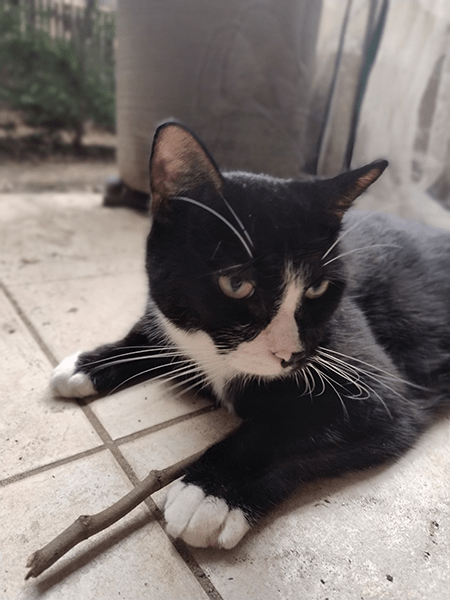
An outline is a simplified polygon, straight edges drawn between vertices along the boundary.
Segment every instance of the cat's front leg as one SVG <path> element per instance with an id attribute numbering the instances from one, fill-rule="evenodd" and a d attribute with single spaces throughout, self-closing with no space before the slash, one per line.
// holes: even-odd
<path id="1" fill-rule="evenodd" d="M 78 352 L 67 357 L 53 370 L 50 381 L 50 388 L 55 396 L 69 398 L 83 398 L 89 396 L 108 393 L 132 383 L 136 383 L 141 373 L 148 370 L 151 359 L 145 356 L 145 352 L 135 355 L 134 346 L 128 349 L 123 339 L 117 343 L 101 346 L 92 351 Z"/>
<path id="2" fill-rule="evenodd" d="M 268 432 L 266 427 L 261 427 L 247 422 L 227 438 L 212 447 L 188 469 L 184 477 L 171 486 L 167 494 L 164 510 L 168 533 L 174 537 L 179 537 L 193 547 L 213 547 L 229 549 L 237 545 L 257 520 L 267 512 L 267 505 L 279 503 L 293 489 L 282 485 L 276 486 L 276 498 L 270 498 L 271 494 L 268 490 L 270 482 L 265 480 L 265 472 L 272 460 L 272 453 L 277 451 L 267 444 Z"/>
<path id="3" fill-rule="evenodd" d="M 345 443 L 345 430 L 337 424 L 333 429 L 316 430 L 309 435 L 301 432 L 301 424 L 294 426 L 300 433 L 296 438 L 290 423 L 284 422 L 276 434 L 274 421 L 254 432 L 250 423 L 246 423 L 233 434 L 207 451 L 169 491 L 165 506 L 165 515 L 168 533 L 183 540 L 192 546 L 207 547 L 232 548 L 243 538 L 253 524 L 283 501 L 303 483 L 324 477 L 334 477 L 346 473 L 379 465 L 396 458 L 412 445 L 420 431 L 420 422 L 413 424 L 407 406 L 404 414 L 391 420 L 375 417 L 365 426 L 358 427 Z"/>
<path id="4" fill-rule="evenodd" d="M 91 351 L 85 352 L 79 352 L 65 358 L 53 371 L 50 382 L 50 386 L 55 396 L 74 398 L 80 398 L 97 394 L 103 394 L 137 382 L 141 379 L 158 377 L 169 370 L 174 351 L 166 348 L 162 342 L 156 338 L 150 338 L 146 333 L 145 325 L 147 321 L 142 320 L 136 324 L 127 336 L 117 342 L 101 346 Z"/>

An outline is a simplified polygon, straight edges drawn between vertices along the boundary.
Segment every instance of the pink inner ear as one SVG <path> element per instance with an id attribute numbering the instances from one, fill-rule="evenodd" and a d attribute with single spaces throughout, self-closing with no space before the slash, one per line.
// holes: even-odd
<path id="1" fill-rule="evenodd" d="M 346 210 L 351 206 L 355 199 L 359 197 L 366 189 L 380 177 L 387 165 L 387 161 L 378 161 L 378 163 L 372 163 L 375 165 L 366 172 L 355 178 L 353 182 L 345 187 L 343 193 L 338 202 L 336 208 L 336 214 L 341 218 L 342 218 Z M 349 176 L 354 172 L 356 176 L 357 171 L 349 172 Z M 371 165 L 367 165 L 369 168 Z"/>
<path id="2" fill-rule="evenodd" d="M 355 198 L 359 196 L 362 193 L 381 175 L 382 171 L 380 168 L 375 168 L 363 175 L 358 179 L 355 186 L 354 195 Z"/>
<path id="3" fill-rule="evenodd" d="M 221 188 L 222 180 L 219 172 L 213 161 L 197 139 L 188 131 L 178 124 L 172 124 L 166 126 L 156 134 L 150 169 L 151 178 L 152 208 L 153 212 L 165 200 L 188 191 L 202 183 L 209 182 L 217 189 Z"/>

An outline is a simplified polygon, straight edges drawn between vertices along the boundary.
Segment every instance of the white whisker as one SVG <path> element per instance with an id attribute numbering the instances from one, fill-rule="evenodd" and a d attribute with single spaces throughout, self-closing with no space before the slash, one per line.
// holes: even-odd
<path id="1" fill-rule="evenodd" d="M 382 398 L 380 394 L 371 386 L 366 382 L 362 384 L 357 383 L 353 382 L 356 387 L 360 389 L 360 394 L 361 394 L 361 390 L 365 391 L 367 395 L 364 399 L 361 395 L 355 396 L 348 397 L 360 400 L 364 400 L 370 397 L 371 393 L 376 396 L 386 411 L 389 417 L 392 419 L 392 414 L 389 409 L 385 402 Z M 404 400 L 407 401 L 407 399 L 403 396 L 396 390 L 392 388 L 383 382 L 378 380 L 377 376 L 373 375 L 373 374 L 362 369 L 351 366 L 346 363 L 342 363 L 344 368 L 348 367 L 350 369 L 354 371 L 358 371 L 362 374 L 373 379 L 378 383 L 393 393 L 397 395 Z M 325 366 L 331 370 L 334 368 L 326 361 Z M 331 356 L 327 359 L 332 359 L 335 358 Z M 344 361 L 340 361 L 341 363 Z"/>
<path id="2" fill-rule="evenodd" d="M 176 379 L 185 375 L 188 375 L 194 372 L 198 373 L 199 378 L 203 376 L 200 371 L 197 367 L 193 367 L 191 364 L 187 363 L 184 367 L 181 367 L 170 372 L 170 374 L 166 372 L 151 378 L 151 382 L 164 381 L 171 381 L 172 379 Z M 123 381 L 110 391 L 110 395 L 116 391 L 121 387 L 125 385 L 130 381 L 136 378 L 141 377 L 157 369 L 161 368 L 160 364 L 159 366 L 150 368 L 139 372 L 135 374 Z"/>
<path id="3" fill-rule="evenodd" d="M 349 415 L 345 404 L 341 395 L 336 388 L 334 384 L 345 389 L 342 385 L 337 382 L 327 375 L 326 375 L 322 372 L 321 371 L 321 375 L 323 378 L 334 391 L 338 398 L 342 406 L 345 418 L 349 421 Z"/>
<path id="4" fill-rule="evenodd" d="M 323 266 L 326 266 L 335 261 L 343 257 L 353 253 L 365 250 L 369 250 L 375 248 L 387 247 L 396 248 L 400 248 L 400 246 L 393 244 L 373 244 L 373 245 L 362 247 L 357 248 L 341 253 L 324 263 Z"/>
<path id="5" fill-rule="evenodd" d="M 345 358 L 359 363 L 365 366 L 373 369 L 377 372 L 378 377 L 385 379 L 390 379 L 404 384 L 415 388 L 428 393 L 429 389 L 428 388 L 421 386 L 404 379 L 379 367 L 370 363 L 364 361 L 329 348 L 323 348 L 319 347 L 319 352 L 328 352 L 332 354 L 336 354 Z M 351 368 L 358 369 L 354 364 Z M 336 356 L 334 360 L 339 360 Z M 378 373 L 383 373 L 384 375 L 379 375 Z M 343 361 L 346 365 L 349 363 Z"/>
<path id="6" fill-rule="evenodd" d="M 186 197 L 182 196 L 175 196 L 174 199 L 181 200 L 190 203 L 203 209 L 212 214 L 218 218 L 229 227 L 238 238 L 241 242 L 251 259 L 253 259 L 253 254 L 249 246 L 242 236 L 234 226 L 224 217 L 219 213 L 213 209 L 201 203 L 196 200 Z"/>
<path id="7" fill-rule="evenodd" d="M 188 358 L 184 352 L 173 347 L 164 348 L 160 346 L 148 347 L 143 346 L 141 350 L 135 350 L 132 352 L 120 353 L 93 361 L 83 364 L 83 366 L 91 366 L 100 365 L 105 367 L 135 360 L 144 360 L 172 358 L 175 357 L 188 360 Z M 198 354 L 204 353 L 207 357 L 210 353 L 209 349 L 202 349 L 197 349 Z M 151 354 L 147 353 L 158 349 L 158 352 Z"/>
<path id="8" fill-rule="evenodd" d="M 358 373 L 356 373 L 356 379 L 351 377 L 349 372 L 345 372 L 345 370 L 336 366 L 331 364 L 325 360 L 315 356 L 312 360 L 323 366 L 332 372 L 341 377 L 346 381 L 353 385 L 358 390 L 358 394 L 352 394 L 352 398 L 366 399 L 370 396 L 364 386 L 360 384 L 360 378 Z M 366 395 L 364 398 L 361 394 L 365 391 Z"/>
<path id="9" fill-rule="evenodd" d="M 314 377 L 309 368 L 310 366 L 311 365 L 307 365 L 302 369 L 301 373 L 303 377 L 303 380 L 305 384 L 305 390 L 303 394 L 303 395 L 307 395 L 308 394 L 312 397 L 314 391 L 316 386 Z"/>
<path id="10" fill-rule="evenodd" d="M 302 368 L 301 373 L 302 378 L 305 385 L 305 390 L 302 395 L 308 395 L 306 394 L 312 395 L 312 393 L 313 387 L 310 381 L 310 374 L 307 366 L 306 366 Z M 296 373 L 296 379 L 298 384 L 300 385 L 300 373 Z"/>
<path id="11" fill-rule="evenodd" d="M 193 375 L 185 379 L 179 379 L 180 375 L 174 376 L 175 377 L 164 378 L 163 383 L 172 391 L 180 387 L 184 387 L 188 383 L 197 379 L 201 379 L 197 383 L 187 389 L 183 389 L 183 391 L 187 391 L 191 389 L 200 385 L 203 387 L 207 384 L 206 383 L 200 371 L 196 369 L 192 369 L 192 370 L 182 374 L 184 378 L 185 375 Z"/>
<path id="12" fill-rule="evenodd" d="M 132 362 L 150 360 L 158 359 L 162 359 L 170 357 L 174 357 L 182 359 L 179 361 L 170 361 L 170 365 L 186 363 L 188 359 L 187 359 L 181 355 L 174 354 L 172 355 L 146 355 L 135 357 L 116 358 L 106 359 L 100 364 L 93 363 L 89 363 L 88 362 L 89 366 L 94 365 L 93 371 L 96 371 L 115 366 L 120 364 L 124 364 Z"/>
<path id="13" fill-rule="evenodd" d="M 324 394 L 326 389 L 325 381 L 324 380 L 322 376 L 322 372 L 316 366 L 312 364 L 309 365 L 309 366 L 317 375 L 322 385 L 322 389 L 320 393 L 318 394 L 316 394 L 316 396 L 320 396 Z"/>
<path id="14" fill-rule="evenodd" d="M 240 227 L 247 240 L 252 247 L 254 247 L 254 244 L 252 240 L 244 226 L 242 222 L 239 218 L 234 210 L 222 194 L 221 193 L 221 198 L 233 216 Z"/>
<path id="15" fill-rule="evenodd" d="M 199 387 L 204 388 L 211 384 L 201 371 L 198 368 L 193 377 L 186 379 L 181 380 L 176 383 L 172 383 L 172 380 L 176 381 L 179 376 L 171 378 L 166 378 L 165 383 L 168 383 L 170 390 L 172 391 L 177 388 L 182 387 L 181 393 L 186 393 L 191 390 Z M 189 382 L 199 378 L 200 376 L 203 380 L 198 381 L 191 386 L 185 387 Z M 226 374 L 226 369 L 223 369 L 223 374 Z"/>
<path id="16" fill-rule="evenodd" d="M 334 242 L 328 249 L 324 254 L 321 259 L 321 260 L 325 259 L 336 246 L 345 236 L 359 226 L 365 221 L 370 218 L 372 218 L 372 214 L 370 213 L 355 223 L 350 227 L 344 231 L 341 231 L 340 235 L 338 237 Z"/>

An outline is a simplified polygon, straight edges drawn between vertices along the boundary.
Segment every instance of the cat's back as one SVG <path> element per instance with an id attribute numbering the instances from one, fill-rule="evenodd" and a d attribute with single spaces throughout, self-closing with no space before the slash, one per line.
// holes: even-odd
<path id="1" fill-rule="evenodd" d="M 348 272 L 347 299 L 358 306 L 376 339 L 388 353 L 406 377 L 419 384 L 448 390 L 450 357 L 450 232 L 388 215 L 355 211 L 349 212 L 345 222 L 342 237 L 341 253 Z"/>
<path id="2" fill-rule="evenodd" d="M 396 281 L 409 280 L 416 288 L 419 281 L 423 283 L 428 282 L 439 281 L 444 288 L 450 289 L 450 232 L 424 224 L 408 220 L 390 214 L 352 210 L 347 213 L 344 220 L 341 249 L 351 276 L 366 282 L 371 278 Z"/>
<path id="3" fill-rule="evenodd" d="M 344 231 L 349 231 L 348 238 L 354 240 L 360 237 L 375 236 L 406 236 L 411 239 L 416 239 L 419 243 L 423 240 L 439 239 L 445 243 L 450 243 L 450 231 L 407 219 L 392 214 L 354 209 L 347 212 L 343 221 L 343 227 Z"/>

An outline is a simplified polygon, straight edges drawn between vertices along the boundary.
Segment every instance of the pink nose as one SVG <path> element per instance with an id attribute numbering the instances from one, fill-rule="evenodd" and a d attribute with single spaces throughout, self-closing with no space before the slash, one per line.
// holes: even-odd
<path id="1" fill-rule="evenodd" d="M 296 322 L 292 314 L 285 312 L 280 312 L 269 325 L 267 329 L 267 340 L 270 351 L 278 358 L 285 361 L 289 361 L 292 355 L 301 349 Z"/>

